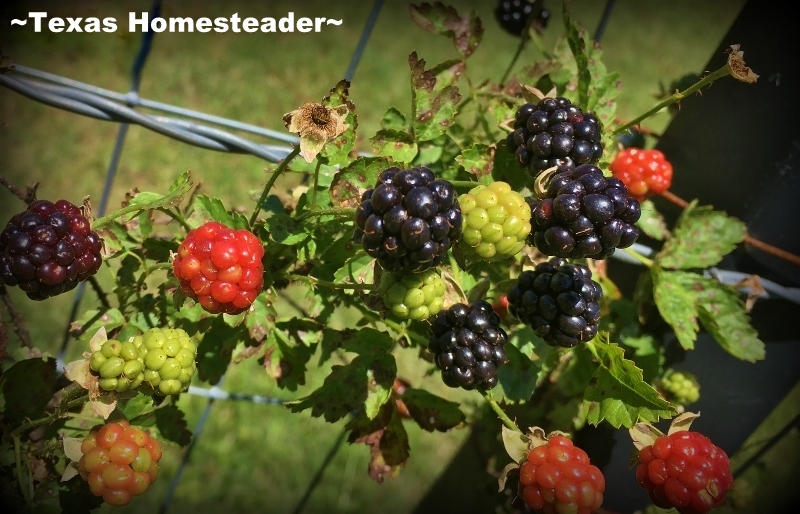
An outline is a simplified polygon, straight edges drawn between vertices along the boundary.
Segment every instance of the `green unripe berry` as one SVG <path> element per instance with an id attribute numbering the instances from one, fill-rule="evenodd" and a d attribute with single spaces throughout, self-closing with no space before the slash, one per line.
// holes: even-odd
<path id="1" fill-rule="evenodd" d="M 104 362 L 100 368 L 99 373 L 102 378 L 114 378 L 120 376 L 122 373 L 124 368 L 125 362 L 122 358 L 118 357 L 111 357 Z"/>
<path id="2" fill-rule="evenodd" d="M 186 348 L 182 348 L 175 357 L 175 360 L 179 363 L 182 368 L 186 368 L 191 366 L 195 361 L 195 355 Z"/>
<path id="3" fill-rule="evenodd" d="M 419 273 L 414 273 L 402 275 L 384 272 L 381 276 L 378 286 L 378 291 L 386 308 L 390 310 L 394 316 L 403 319 L 423 320 L 439 312 L 443 306 L 446 287 L 444 282 L 437 270 L 432 269 Z"/>
<path id="4" fill-rule="evenodd" d="M 195 344 L 190 340 L 187 342 L 183 342 L 182 340 L 182 349 L 187 351 L 191 353 L 192 355 L 196 355 L 197 348 Z"/>
<path id="5" fill-rule="evenodd" d="M 136 375 L 133 379 L 130 387 L 131 389 L 135 389 L 139 387 L 142 383 L 144 379 L 144 374 L 143 372 Z"/>
<path id="6" fill-rule="evenodd" d="M 159 392 L 164 395 L 172 395 L 180 393 L 183 387 L 180 381 L 176 379 L 171 379 L 169 380 L 163 380 L 159 383 L 158 388 Z"/>
<path id="7" fill-rule="evenodd" d="M 168 358 L 165 352 L 160 348 L 154 348 L 149 351 L 145 359 L 145 366 L 149 369 L 159 371 Z"/>
<path id="8" fill-rule="evenodd" d="M 143 373 L 143 380 L 149 384 L 154 387 L 158 385 L 161 381 L 161 377 L 157 370 L 147 369 Z"/>
<path id="9" fill-rule="evenodd" d="M 130 387 L 131 382 L 127 379 L 123 377 L 119 377 L 116 389 L 115 388 L 116 392 L 123 392 L 127 391 Z"/>
<path id="10" fill-rule="evenodd" d="M 133 379 L 143 371 L 143 364 L 139 360 L 135 359 L 126 362 L 123 369 L 123 375 L 129 379 Z"/>
<path id="11" fill-rule="evenodd" d="M 117 340 L 111 339 L 104 342 L 101 348 L 102 354 L 107 358 L 115 357 L 119 356 L 120 352 L 122 348 L 122 344 Z"/>
<path id="12" fill-rule="evenodd" d="M 99 387 L 104 390 L 109 391 L 115 391 L 118 385 L 118 378 L 100 378 L 98 382 Z"/>
<path id="13" fill-rule="evenodd" d="M 147 331 L 144 335 L 144 345 L 150 350 L 162 347 L 167 338 L 161 329 L 155 328 Z"/>
<path id="14" fill-rule="evenodd" d="M 188 386 L 193 376 L 194 372 L 191 368 L 182 368 L 178 379 L 184 386 Z"/>
<path id="15" fill-rule="evenodd" d="M 90 367 L 92 371 L 98 372 L 103 364 L 108 359 L 103 355 L 101 351 L 96 351 L 91 354 L 90 359 Z"/>
<path id="16" fill-rule="evenodd" d="M 179 377 L 182 367 L 175 358 L 167 358 L 159 370 L 159 374 L 163 380 L 167 380 L 176 379 Z"/>
<path id="17" fill-rule="evenodd" d="M 172 338 L 167 340 L 164 344 L 162 348 L 168 357 L 173 357 L 178 354 L 181 349 L 181 343 L 179 338 Z"/>
<path id="18" fill-rule="evenodd" d="M 119 356 L 126 360 L 132 360 L 138 358 L 138 350 L 135 345 L 131 342 L 122 343 L 122 347 Z"/>

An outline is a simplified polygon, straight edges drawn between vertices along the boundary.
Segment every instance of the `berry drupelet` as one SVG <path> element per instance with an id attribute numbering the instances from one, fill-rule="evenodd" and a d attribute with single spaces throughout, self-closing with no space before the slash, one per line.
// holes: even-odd
<path id="1" fill-rule="evenodd" d="M 518 165 L 528 169 L 531 176 L 535 178 L 540 172 L 556 166 L 558 172 L 572 171 L 577 165 L 597 163 L 603 153 L 603 146 L 600 141 L 602 128 L 598 118 L 592 114 L 586 113 L 563 97 L 552 98 L 546 97 L 537 104 L 527 103 L 517 110 L 514 123 L 515 130 L 507 136 L 507 148 L 515 154 Z"/>
<path id="2" fill-rule="evenodd" d="M 454 187 L 448 180 L 436 179 L 431 170 L 421 167 L 404 170 L 392 167 L 380 174 L 376 186 L 363 194 L 361 203 L 356 212 L 355 222 L 357 227 L 355 239 L 360 240 L 367 254 L 376 258 L 383 270 L 393 272 L 421 272 L 432 268 L 442 263 L 451 247 L 457 243 L 462 227 L 462 214 Z"/>
<path id="3" fill-rule="evenodd" d="M 639 235 L 639 229 L 635 224 L 641 216 L 640 202 L 630 196 L 624 184 L 617 178 L 606 178 L 598 167 L 590 164 L 582 164 L 571 171 L 556 174 L 548 182 L 546 192 L 531 202 L 532 212 L 532 230 L 529 242 L 545 255 L 569 258 L 583 258 L 604 259 L 613 254 L 616 248 L 627 248 L 635 242 Z"/>
<path id="4" fill-rule="evenodd" d="M 428 349 L 434 354 L 437 366 L 441 370 L 443 381 L 450 387 L 461 387 L 468 390 L 478 388 L 488 390 L 498 384 L 497 370 L 507 359 L 504 347 L 507 341 L 507 335 L 500 325 L 500 318 L 488 302 L 480 300 L 468 305 L 459 303 L 440 313 L 433 319 Z"/>
<path id="5" fill-rule="evenodd" d="M 542 0 L 500 0 L 495 9 L 495 16 L 499 24 L 505 31 L 514 36 L 522 36 L 525 29 L 529 22 L 537 26 L 540 30 L 546 27 L 550 17 L 550 12 L 544 8 Z"/>

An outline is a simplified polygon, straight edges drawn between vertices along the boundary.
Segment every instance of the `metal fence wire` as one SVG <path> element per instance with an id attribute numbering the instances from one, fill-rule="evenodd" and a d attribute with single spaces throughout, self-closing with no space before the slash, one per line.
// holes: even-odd
<path id="1" fill-rule="evenodd" d="M 141 98 L 138 94 L 144 68 L 150 54 L 155 35 L 149 28 L 143 35 L 131 71 L 131 88 L 127 95 L 17 64 L 0 76 L 0 85 L 36 101 L 64 110 L 101 120 L 121 123 L 108 167 L 98 211 L 100 217 L 105 213 L 130 125 L 135 124 L 187 144 L 215 151 L 252 155 L 273 163 L 282 161 L 300 140 L 294 135 L 152 100 Z M 251 394 L 231 393 L 220 389 L 225 376 L 215 386 L 208 388 L 190 386 L 188 394 L 207 398 L 208 402 L 194 428 L 192 442 L 187 448 L 160 507 L 161 514 L 168 510 L 184 470 L 210 416 L 212 406 L 216 400 L 228 400 L 280 406 L 285 400 Z M 375 0 L 345 74 L 345 80 L 352 81 L 385 0 Z M 790 288 L 762 279 L 763 298 L 778 297 L 800 304 L 800 289 Z M 340 434 L 294 511 L 301 512 L 329 462 L 344 440 Z M 76 317 L 85 291 L 84 282 L 76 290 L 59 357 L 59 367 L 63 370 L 63 360 L 69 339 L 69 326 Z M 737 284 L 747 276 L 742 273 L 711 268 L 705 274 L 729 285 Z M 599 43 L 612 10 L 615 0 L 607 0 L 603 15 L 594 36 Z M 271 144 L 254 142 L 223 129 L 239 131 L 272 140 Z M 162 0 L 153 0 L 149 19 L 161 18 Z M 654 255 L 655 250 L 637 243 L 633 249 L 646 256 Z M 612 257 L 634 264 L 641 263 L 624 253 L 618 251 Z M 156 111 L 150 115 L 142 110 Z"/>

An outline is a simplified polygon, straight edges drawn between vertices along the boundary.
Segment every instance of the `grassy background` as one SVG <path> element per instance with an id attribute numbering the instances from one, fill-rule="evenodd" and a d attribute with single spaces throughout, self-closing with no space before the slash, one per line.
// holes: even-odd
<path id="1" fill-rule="evenodd" d="M 275 129 L 282 129 L 281 116 L 305 102 L 321 98 L 344 74 L 370 9 L 370 2 L 254 1 L 201 2 L 166 0 L 164 16 L 282 16 L 289 11 L 302 15 L 344 19 L 344 25 L 315 34 L 157 34 L 139 92 L 146 98 Z M 292 415 L 281 407 L 240 402 L 217 402 L 178 488 L 169 512 L 216 511 L 223 508 L 249 512 L 287 512 L 293 509 L 342 429 L 305 414 Z M 649 2 L 618 0 L 602 41 L 607 69 L 620 72 L 623 81 L 617 112 L 628 119 L 651 107 L 660 85 L 690 72 L 700 73 L 744 3 L 740 0 Z M 0 48 L 16 62 L 116 91 L 128 91 L 130 66 L 138 48 L 140 35 L 125 33 L 128 12 L 149 10 L 147 0 L 110 2 L 93 1 L 5 3 L 1 9 Z M 0 172 L 18 185 L 40 181 L 39 198 L 65 198 L 77 203 L 86 194 L 98 202 L 118 126 L 47 107 L 0 88 Z M 378 486 L 366 477 L 367 448 L 346 445 L 336 455 L 304 511 L 362 512 L 367 511 L 410 512 L 468 436 L 468 429 L 431 435 L 409 425 L 413 458 L 398 477 Z M 221 198 L 228 207 L 251 206 L 247 191 L 261 187 L 265 163 L 254 157 L 225 154 L 195 148 L 134 126 L 130 129 L 109 206 L 116 207 L 129 189 L 161 191 L 181 172 L 190 169 L 207 194 Z M 407 55 L 415 49 L 430 65 L 456 55 L 449 43 L 416 27 L 407 16 L 407 1 L 387 0 L 352 83 L 351 94 L 359 115 L 360 147 L 378 127 L 384 111 L 394 105 L 407 113 L 410 102 Z M 485 39 L 468 64 L 472 81 L 501 77 L 517 43 L 494 24 L 491 1 L 453 1 L 457 8 L 474 7 L 485 21 Z M 33 305 L 17 291 L 10 291 L 38 346 L 56 352 L 73 298 L 70 294 Z M 117 34 L 35 34 L 30 28 L 8 27 L 8 20 L 31 11 L 47 11 L 52 16 L 115 16 L 121 24 Z M 233 367 L 226 379 L 225 390 L 289 398 L 302 395 L 324 379 L 329 367 L 314 369 L 305 388 L 293 393 L 280 391 L 254 362 Z M 154 512 L 164 496 L 182 455 L 180 449 L 168 448 L 163 461 L 162 476 L 147 495 L 135 501 L 122 512 Z M 443 389 L 437 380 L 426 378 L 413 356 L 400 355 L 400 373 L 414 383 L 467 403 L 476 398 Z M 591 32 L 600 20 L 604 1 L 571 0 L 571 14 Z M 180 401 L 192 428 L 206 404 L 206 399 L 184 395 Z M 561 3 L 550 0 L 553 17 L 544 40 L 549 48 L 561 32 Z M 0 223 L 23 206 L 3 188 L 0 192 Z M 653 117 L 646 126 L 661 131 L 669 121 L 668 114 Z M 540 57 L 532 47 L 526 51 L 520 65 Z M 103 268 L 98 276 L 103 284 L 111 283 L 111 270 Z M 466 490 L 485 477 L 464 476 Z M 88 292 L 85 307 L 96 300 Z M 81 351 L 73 344 L 72 355 Z"/>

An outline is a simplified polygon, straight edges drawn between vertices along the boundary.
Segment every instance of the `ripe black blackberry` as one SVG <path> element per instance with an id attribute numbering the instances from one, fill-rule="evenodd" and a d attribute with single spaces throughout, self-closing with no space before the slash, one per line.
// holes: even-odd
<path id="1" fill-rule="evenodd" d="M 598 301 L 602 295 L 602 290 L 599 284 L 591 279 L 591 271 L 584 265 L 567 263 L 564 259 L 553 258 L 548 261 L 538 264 L 534 270 L 521 273 L 517 282 L 508 292 L 509 312 L 523 323 L 529 326 L 550 345 L 568 348 L 592 339 L 597 334 L 600 311 Z"/>
<path id="2" fill-rule="evenodd" d="M 504 347 L 507 341 L 507 335 L 500 325 L 501 319 L 488 302 L 480 300 L 468 305 L 459 303 L 440 313 L 434 318 L 431 327 L 431 335 L 428 348 L 434 354 L 437 366 L 441 370 L 444 383 L 451 387 L 461 387 L 468 390 L 478 388 L 486 390 L 493 388 L 498 382 L 496 371 L 507 359 Z"/>
<path id="3" fill-rule="evenodd" d="M 534 18 L 531 23 L 541 30 L 546 27 L 550 17 L 550 12 L 544 8 L 542 0 L 500 0 L 497 5 L 495 11 L 495 16 L 501 27 L 507 32 L 515 36 L 521 36 L 531 18 Z"/>
<path id="4" fill-rule="evenodd" d="M 578 165 L 572 172 L 559 173 L 550 178 L 546 192 L 531 202 L 532 213 L 530 243 L 546 255 L 559 257 L 604 259 L 613 254 L 616 248 L 628 248 L 638 239 L 639 231 L 635 224 L 641 216 L 640 202 L 630 196 L 625 186 L 618 178 L 606 178 L 599 168 L 591 164 Z"/>
<path id="5" fill-rule="evenodd" d="M 43 199 L 30 204 L 26 210 L 12 217 L 0 236 L 0 279 L 8 286 L 18 286 L 33 300 L 42 300 L 73 289 L 77 284 L 97 272 L 102 261 L 101 253 L 102 243 L 97 233 L 90 230 L 90 223 L 82 214 L 79 208 L 64 199 L 54 203 Z"/>
<path id="6" fill-rule="evenodd" d="M 527 168 L 531 176 L 535 178 L 539 173 L 556 165 L 558 172 L 572 171 L 577 165 L 598 162 L 603 152 L 603 146 L 600 141 L 602 128 L 598 118 L 592 114 L 586 113 L 563 97 L 551 98 L 543 98 L 538 104 L 529 103 L 520 107 L 516 113 L 513 132 L 508 135 L 507 146 L 511 152 L 515 153 L 517 162 L 522 168 Z"/>
<path id="7" fill-rule="evenodd" d="M 446 180 L 436 179 L 431 170 L 421 167 L 404 170 L 394 167 L 382 172 L 374 189 L 366 191 L 356 212 L 356 240 L 361 242 L 367 254 L 376 258 L 383 269 L 392 272 L 418 272 L 427 270 L 441 264 L 450 248 L 456 244 L 462 229 L 462 216 L 454 186 Z"/>

